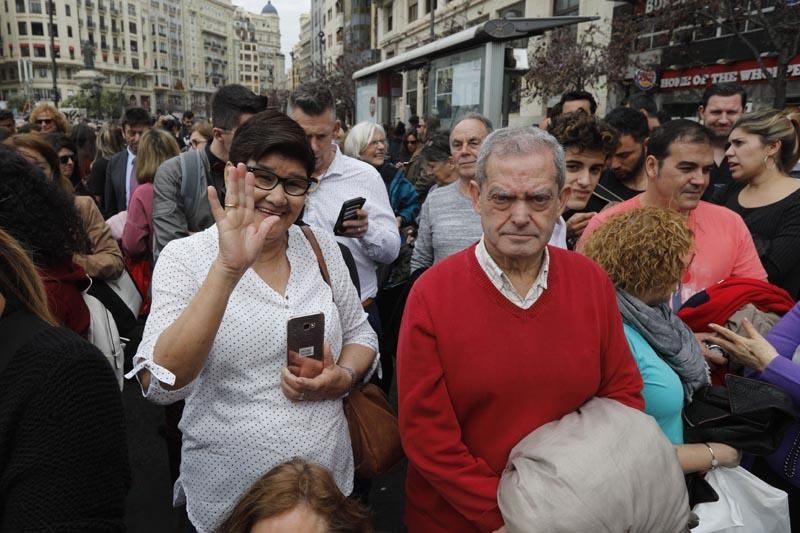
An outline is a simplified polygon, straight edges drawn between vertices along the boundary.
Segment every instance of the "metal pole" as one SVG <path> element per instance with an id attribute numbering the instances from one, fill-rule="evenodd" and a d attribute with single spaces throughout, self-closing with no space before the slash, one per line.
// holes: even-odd
<path id="1" fill-rule="evenodd" d="M 430 39 L 432 43 L 435 39 L 435 30 L 434 32 L 435 24 L 435 14 L 436 0 L 429 0 L 430 4 Z"/>
<path id="2" fill-rule="evenodd" d="M 54 20 L 53 22 L 55 6 L 53 0 L 48 0 L 49 21 L 52 67 L 53 89 L 53 100 L 56 107 L 58 107 L 60 101 L 57 82 L 57 64 L 55 54 Z"/>

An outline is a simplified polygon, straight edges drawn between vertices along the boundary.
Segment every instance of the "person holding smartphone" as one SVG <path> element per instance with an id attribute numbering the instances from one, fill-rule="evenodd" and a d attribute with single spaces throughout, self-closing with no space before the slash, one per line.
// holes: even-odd
<path id="1" fill-rule="evenodd" d="M 255 115 L 236 130 L 225 171 L 226 196 L 222 204 L 213 186 L 207 192 L 216 224 L 207 230 L 169 243 L 161 253 L 153 275 L 151 311 L 131 375 L 137 375 L 146 397 L 159 404 L 187 400 L 180 427 L 183 433 L 181 469 L 175 492 L 175 505 L 186 504 L 189 520 L 197 532 L 216 531 L 240 497 L 266 471 L 296 456 L 316 462 L 333 472 L 337 486 L 346 495 L 352 491 L 354 469 L 351 442 L 341 400 L 355 384 L 370 377 L 376 365 L 377 338 L 369 323 L 332 234 L 312 228 L 330 274 L 330 286 L 324 279 L 312 245 L 296 222 L 318 180 L 310 177 L 315 167 L 314 155 L 302 129 L 284 114 L 269 110 Z M 287 366 L 289 321 L 295 317 L 308 317 L 320 313 L 325 317 L 314 322 L 324 329 L 320 373 L 314 377 L 301 374 L 297 365 Z"/>
<path id="2" fill-rule="evenodd" d="M 362 305 L 369 315 L 370 323 L 380 336 L 380 320 L 374 299 L 379 289 L 375 263 L 390 264 L 398 257 L 401 241 L 396 218 L 384 183 L 375 167 L 367 163 L 345 155 L 334 142 L 340 129 L 340 124 L 336 117 L 335 102 L 330 89 L 322 82 L 308 82 L 297 87 L 289 97 L 288 114 L 303 128 L 314 152 L 315 164 L 312 175 L 319 179 L 319 187 L 309 194 L 302 220 L 332 233 L 345 202 L 359 198 L 365 199 L 363 206 L 355 211 L 355 217 L 343 221 L 343 230 L 337 239 L 351 251 L 357 266 L 361 290 Z M 384 370 L 390 375 L 392 371 L 384 366 Z"/>

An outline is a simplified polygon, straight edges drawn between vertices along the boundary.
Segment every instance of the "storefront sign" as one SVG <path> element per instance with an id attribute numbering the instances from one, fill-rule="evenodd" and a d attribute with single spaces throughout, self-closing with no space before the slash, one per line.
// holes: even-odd
<path id="1" fill-rule="evenodd" d="M 642 69 L 637 69 L 634 75 L 634 83 L 639 90 L 644 91 L 649 91 L 654 89 L 657 84 L 657 75 L 656 71 L 650 68 L 646 68 Z"/>
<path id="2" fill-rule="evenodd" d="M 715 65 L 679 70 L 665 70 L 661 72 L 660 91 L 702 88 L 712 84 L 736 82 L 741 84 L 762 83 L 767 83 L 767 77 L 755 60 L 751 60 L 733 63 L 728 65 Z M 787 67 L 787 80 L 800 79 L 800 55 L 797 55 Z M 764 62 L 769 72 L 774 75 L 777 71 L 775 58 L 766 58 Z"/>
<path id="3" fill-rule="evenodd" d="M 666 9 L 676 5 L 682 4 L 686 2 L 686 0 L 636 0 L 634 4 L 634 14 L 639 15 L 652 13 Z"/>

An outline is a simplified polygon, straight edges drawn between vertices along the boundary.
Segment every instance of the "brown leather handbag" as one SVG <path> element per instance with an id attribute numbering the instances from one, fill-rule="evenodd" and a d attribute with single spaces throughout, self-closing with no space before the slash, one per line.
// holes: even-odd
<path id="1" fill-rule="evenodd" d="M 348 422 L 356 473 L 363 478 L 373 478 L 386 472 L 402 460 L 404 455 L 401 443 L 397 416 L 383 391 L 375 384 L 364 384 L 355 387 L 343 401 L 344 412 Z M 316 238 L 308 226 L 301 226 L 302 231 L 309 242 L 317 258 L 322 276 L 326 283 L 332 287 L 326 263 Z"/>

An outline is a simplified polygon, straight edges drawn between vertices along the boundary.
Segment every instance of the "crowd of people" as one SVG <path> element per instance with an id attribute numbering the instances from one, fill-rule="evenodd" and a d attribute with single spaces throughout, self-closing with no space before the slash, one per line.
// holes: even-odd
<path id="1" fill-rule="evenodd" d="M 155 120 L 145 108 L 128 108 L 117 125 L 71 125 L 53 105 L 40 104 L 21 128 L 8 112 L 0 111 L 0 341 L 9 348 L 0 359 L 0 455 L 0 530 L 122 530 L 130 472 L 116 368 L 110 368 L 87 295 L 100 301 L 124 346 L 128 384 L 165 409 L 175 506 L 185 507 L 188 532 L 372 531 L 368 480 L 359 474 L 342 400 L 370 381 L 396 400 L 399 433 L 407 461 L 404 524 L 410 532 L 527 531 L 543 524 L 612 524 L 625 530 L 684 531 L 704 521 L 695 488 L 709 470 L 746 468 L 787 495 L 789 511 L 800 531 L 800 475 L 793 466 L 800 451 L 800 422 L 787 423 L 771 437 L 778 445 L 756 457 L 749 442 L 723 437 L 696 442 L 686 431 L 684 412 L 732 373 L 765 382 L 800 407 L 800 253 L 800 181 L 792 175 L 800 157 L 800 114 L 768 108 L 745 114 L 747 94 L 735 83 L 708 86 L 695 119 L 670 119 L 647 94 L 635 94 L 601 118 L 591 93 L 568 91 L 538 127 L 498 127 L 480 113 L 465 113 L 444 130 L 433 115 L 392 124 L 358 123 L 343 132 L 332 93 L 323 83 L 307 82 L 292 91 L 284 114 L 240 84 L 221 87 L 212 100 L 210 122 L 195 122 L 192 113 Z M 563 446 L 559 460 L 594 460 L 597 472 L 575 478 L 565 473 L 558 490 L 536 487 L 537 504 L 520 509 L 538 474 L 548 470 L 552 442 L 577 438 L 565 429 L 577 416 L 601 438 L 630 431 L 621 420 L 642 424 L 643 445 L 625 448 L 630 463 L 610 472 L 601 448 Z M 633 501 L 599 495 L 595 484 L 611 479 L 660 508 L 643 510 Z M 518 450 L 544 457 L 522 476 Z M 661 471 L 635 468 L 651 449 Z M 297 319 L 310 346 L 292 349 Z M 598 505 L 569 505 L 561 491 Z"/>

